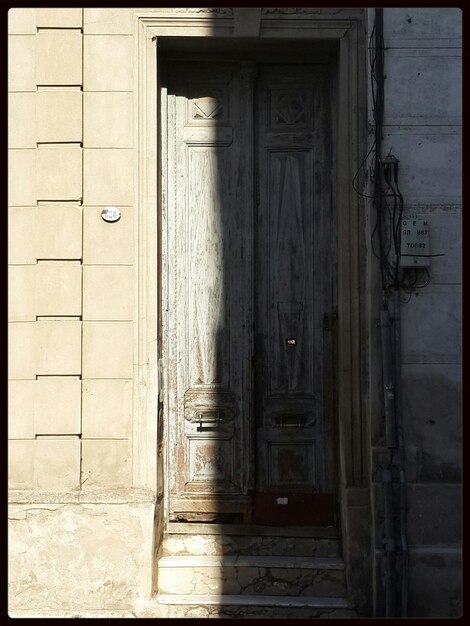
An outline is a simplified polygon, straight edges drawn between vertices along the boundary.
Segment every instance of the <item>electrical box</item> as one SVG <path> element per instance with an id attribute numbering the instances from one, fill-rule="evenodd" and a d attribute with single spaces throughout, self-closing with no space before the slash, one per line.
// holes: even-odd
<path id="1" fill-rule="evenodd" d="M 411 215 L 413 216 L 403 216 L 401 222 L 401 242 L 400 267 L 428 267 L 430 263 L 430 257 L 429 231 L 428 227 L 429 221 L 420 217 Z"/>

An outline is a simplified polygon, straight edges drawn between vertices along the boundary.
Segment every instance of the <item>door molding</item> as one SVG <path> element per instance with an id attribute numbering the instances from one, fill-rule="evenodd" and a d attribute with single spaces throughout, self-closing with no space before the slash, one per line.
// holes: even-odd
<path id="1" fill-rule="evenodd" d="M 369 438 L 367 389 L 368 373 L 368 338 L 370 323 L 366 306 L 366 271 L 365 202 L 354 192 L 351 182 L 366 152 L 367 141 L 366 38 L 366 9 L 325 9 L 305 7 L 301 8 L 262 8 L 259 32 L 260 39 L 293 39 L 312 42 L 328 38 L 338 41 L 337 185 L 336 191 L 338 250 L 337 257 L 338 319 L 337 388 L 339 497 L 341 502 L 343 545 L 349 582 L 353 568 L 357 589 L 371 589 L 369 565 L 354 567 L 355 560 L 362 562 L 371 549 L 368 524 L 359 520 L 370 519 L 368 449 Z M 154 490 L 159 500 L 163 494 L 161 443 L 156 434 L 162 432 L 158 407 L 160 394 L 158 368 L 160 338 L 158 333 L 160 300 L 159 233 L 161 202 L 158 183 L 162 165 L 159 160 L 158 120 L 158 59 L 159 41 L 165 37 L 214 37 L 234 41 L 234 8 L 210 8 L 136 9 L 134 13 L 135 55 L 135 104 L 139 119 L 135 137 L 138 156 L 136 172 L 136 254 L 138 315 L 135 343 L 136 364 L 134 397 L 133 446 L 133 483 L 135 487 L 147 487 Z M 358 603 L 366 602 L 358 591 Z M 351 585 L 352 599 L 356 596 Z"/>

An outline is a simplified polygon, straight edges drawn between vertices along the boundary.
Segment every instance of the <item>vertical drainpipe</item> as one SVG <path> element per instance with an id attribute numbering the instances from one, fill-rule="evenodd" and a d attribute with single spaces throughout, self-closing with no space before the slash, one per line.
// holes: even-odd
<path id="1" fill-rule="evenodd" d="M 390 365 L 390 355 L 393 362 L 393 400 L 394 418 L 389 414 L 386 425 L 387 447 L 397 450 L 397 466 L 399 478 L 399 536 L 401 556 L 400 563 L 400 600 L 398 604 L 397 591 L 396 550 L 394 528 L 394 502 L 392 474 L 390 468 L 383 471 L 385 525 L 386 593 L 386 617 L 407 616 L 408 576 L 408 548 L 406 535 L 407 529 L 407 486 L 405 468 L 405 454 L 402 411 L 401 363 L 401 326 L 400 303 L 400 285 L 396 284 L 393 296 L 387 297 L 384 293 L 384 302 L 388 302 L 388 312 L 383 314 L 382 323 L 383 332 L 382 343 L 387 342 L 386 335 L 394 347 L 388 355 L 387 361 Z M 383 23 L 383 8 L 375 8 L 375 36 L 377 92 L 375 116 L 376 166 L 376 189 L 380 190 L 382 172 L 380 164 L 384 107 Z M 382 196 L 378 193 L 376 199 L 378 211 L 382 209 Z M 394 332 L 390 335 L 390 308 Z M 398 266 L 400 257 L 398 252 L 396 262 Z"/>
<path id="2" fill-rule="evenodd" d="M 390 469 L 384 469 L 382 475 L 384 502 L 384 528 L 385 536 L 383 542 L 385 553 L 385 617 L 396 617 L 396 562 L 394 530 L 394 518 L 392 473 Z M 381 158 L 382 132 L 384 108 L 384 78 L 383 55 L 383 8 L 375 8 L 375 39 L 374 43 L 376 59 L 375 68 L 376 90 L 376 100 L 374 113 L 375 129 L 375 198 L 377 213 L 382 213 L 382 199 L 381 190 L 382 176 L 380 160 Z M 394 397 L 390 407 L 393 414 L 386 415 L 387 447 L 395 448 L 395 438 L 396 398 Z M 382 344 L 384 348 L 391 341 L 388 310 L 382 317 Z M 395 383 L 397 382 L 395 370 L 392 375 Z M 384 305 L 387 300 L 386 294 L 384 293 Z M 384 363 L 387 355 L 383 354 Z M 390 349 L 388 356 L 392 356 Z M 393 392 L 389 389 L 388 394 Z"/>
<path id="3" fill-rule="evenodd" d="M 400 617 L 406 617 L 407 613 L 408 577 L 408 548 L 406 535 L 407 515 L 407 486 L 405 470 L 405 454 L 402 411 L 401 374 L 401 327 L 400 304 L 400 291 L 398 285 L 394 293 L 394 320 L 395 366 L 395 418 L 397 438 L 398 453 L 399 491 L 399 523 L 401 558 L 401 588 Z"/>

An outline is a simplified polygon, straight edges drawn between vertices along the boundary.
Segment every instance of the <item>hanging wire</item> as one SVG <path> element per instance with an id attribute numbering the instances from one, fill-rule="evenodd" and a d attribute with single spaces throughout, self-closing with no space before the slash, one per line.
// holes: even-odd
<path id="1" fill-rule="evenodd" d="M 424 288 L 431 281 L 427 268 L 405 268 L 400 272 L 401 225 L 404 208 L 404 199 L 399 186 L 399 161 L 390 152 L 384 159 L 380 159 L 380 147 L 383 130 L 383 116 L 384 102 L 383 89 L 379 88 L 379 81 L 383 81 L 384 55 L 384 45 L 383 36 L 377 37 L 375 23 L 370 34 L 368 47 L 373 120 L 375 126 L 374 139 L 366 155 L 359 166 L 352 180 L 352 187 L 360 197 L 375 200 L 375 222 L 371 236 L 372 253 L 379 260 L 383 293 L 401 289 L 406 291 Z M 368 193 L 362 190 L 357 181 L 362 173 L 367 177 L 368 170 L 374 172 L 373 191 Z M 371 159 L 374 167 L 368 166 Z"/>

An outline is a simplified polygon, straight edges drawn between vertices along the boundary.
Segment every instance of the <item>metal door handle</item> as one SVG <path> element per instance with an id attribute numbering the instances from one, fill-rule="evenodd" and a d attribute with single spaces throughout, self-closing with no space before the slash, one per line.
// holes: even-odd
<path id="1" fill-rule="evenodd" d="M 305 422 L 306 420 L 304 416 L 277 416 L 274 423 L 273 427 L 276 428 L 296 427 L 297 428 L 305 427 Z"/>
<path id="2" fill-rule="evenodd" d="M 223 420 L 222 413 L 219 411 L 206 411 L 204 412 L 199 412 L 197 415 L 197 420 L 199 423 L 197 430 L 203 430 L 203 424 L 218 427 Z"/>

